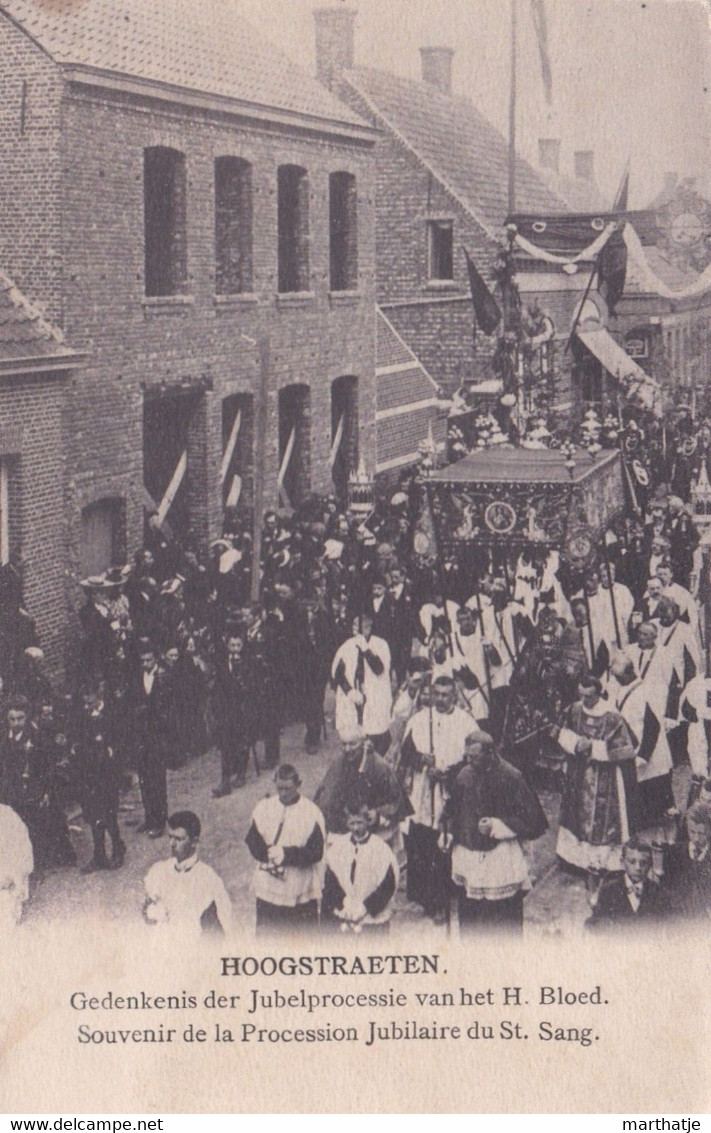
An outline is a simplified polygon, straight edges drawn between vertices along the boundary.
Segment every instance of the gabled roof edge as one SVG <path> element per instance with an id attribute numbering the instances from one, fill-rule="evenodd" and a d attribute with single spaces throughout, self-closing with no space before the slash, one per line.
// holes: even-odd
<path id="1" fill-rule="evenodd" d="M 470 203 L 466 201 L 418 151 L 389 120 L 379 107 L 375 105 L 369 95 L 368 96 L 347 73 L 343 78 L 357 96 L 363 99 L 374 116 L 385 124 L 387 128 L 412 155 L 432 176 L 436 178 L 450 196 L 463 208 L 490 239 L 496 240 L 496 233 L 474 210 Z"/>
<path id="2" fill-rule="evenodd" d="M 414 351 L 402 337 L 385 314 L 381 306 L 376 303 L 376 313 L 384 322 L 390 331 L 404 348 L 411 356 L 413 360 L 413 364 L 417 365 L 422 371 L 435 390 L 439 392 L 439 385 L 432 377 L 422 362 Z M 376 377 L 378 368 L 376 362 Z"/>

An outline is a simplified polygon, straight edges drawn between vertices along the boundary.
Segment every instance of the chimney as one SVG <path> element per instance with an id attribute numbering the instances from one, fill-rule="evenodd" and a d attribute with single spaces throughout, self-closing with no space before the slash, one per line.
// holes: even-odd
<path id="1" fill-rule="evenodd" d="M 595 181 L 594 168 L 594 151 L 590 150 L 584 150 L 574 152 L 574 162 L 575 178 L 591 183 Z"/>
<path id="2" fill-rule="evenodd" d="M 422 75 L 423 82 L 434 87 L 444 94 L 452 95 L 452 65 L 454 49 L 444 46 L 420 47 Z"/>
<path id="3" fill-rule="evenodd" d="M 354 66 L 354 50 L 356 10 L 343 6 L 314 10 L 316 49 L 316 76 L 323 84 L 332 89 L 340 73 Z"/>
<path id="4" fill-rule="evenodd" d="M 539 138 L 538 144 L 539 150 L 539 168 L 558 174 L 561 140 L 554 138 Z"/>

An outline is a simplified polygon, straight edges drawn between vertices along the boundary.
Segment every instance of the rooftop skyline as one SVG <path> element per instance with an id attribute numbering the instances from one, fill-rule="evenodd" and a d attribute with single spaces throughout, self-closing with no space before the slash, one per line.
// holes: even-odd
<path id="1" fill-rule="evenodd" d="M 643 207 L 660 192 L 666 172 L 696 177 L 699 187 L 708 194 L 711 145 L 711 6 L 701 0 L 546 0 L 549 45 L 553 76 L 553 103 L 545 102 L 537 42 L 528 0 L 517 0 L 519 26 L 517 137 L 519 152 L 537 166 L 539 137 L 555 137 L 561 140 L 560 173 L 573 177 L 574 150 L 594 150 L 596 176 L 604 197 L 612 202 L 628 156 L 631 160 L 630 207 Z M 471 99 L 502 133 L 507 133 L 511 5 L 507 0 L 348 0 L 357 10 L 355 61 L 416 79 L 420 77 L 419 47 L 437 44 L 454 47 L 453 92 Z M 234 0 L 242 11 L 277 47 L 314 74 L 313 10 L 329 0 Z"/>

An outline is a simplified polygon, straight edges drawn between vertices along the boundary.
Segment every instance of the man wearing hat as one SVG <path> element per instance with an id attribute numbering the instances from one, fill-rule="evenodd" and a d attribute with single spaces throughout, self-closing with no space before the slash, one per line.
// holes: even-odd
<path id="1" fill-rule="evenodd" d="M 33 714 L 36 714 L 43 703 L 51 703 L 53 697 L 51 683 L 41 668 L 45 653 L 38 646 L 31 646 L 25 649 L 18 665 L 18 669 L 15 679 L 15 686 L 27 696 L 33 710 Z"/>
<path id="2" fill-rule="evenodd" d="M 127 850 L 120 834 L 118 825 L 119 793 L 122 769 L 113 734 L 114 722 L 105 700 L 103 682 L 87 684 L 82 693 L 82 710 L 77 729 L 77 737 L 73 749 L 73 760 L 76 772 L 83 817 L 91 828 L 93 851 L 90 861 L 81 868 L 84 874 L 100 870 L 121 868 Z M 110 838 L 111 848 L 110 858 L 106 852 L 106 834 Z"/>
<path id="3" fill-rule="evenodd" d="M 407 664 L 412 653 L 412 645 L 415 632 L 415 612 L 409 586 L 406 579 L 405 571 L 401 565 L 397 564 L 391 568 L 388 577 L 388 601 L 391 613 L 391 627 L 388 635 L 384 634 L 390 648 L 392 664 L 397 680 L 398 686 L 404 680 Z"/>
<path id="4" fill-rule="evenodd" d="M 539 838 L 545 833 L 548 823 L 537 796 L 526 783 L 522 773 L 497 755 L 492 736 L 474 727 L 465 739 L 464 750 L 466 764 L 451 782 L 449 795 L 439 824 L 445 838 L 452 846 L 452 879 L 459 889 L 458 904 L 460 933 L 496 929 L 521 931 L 523 923 L 523 899 L 531 884 L 521 842 Z"/>
<path id="5" fill-rule="evenodd" d="M 103 676 L 110 666 L 115 647 L 115 637 L 112 625 L 113 618 L 108 596 L 115 587 L 102 576 L 90 576 L 79 583 L 86 596 L 86 603 L 79 611 L 79 619 L 83 636 L 81 648 L 80 666 L 83 673 Z"/>

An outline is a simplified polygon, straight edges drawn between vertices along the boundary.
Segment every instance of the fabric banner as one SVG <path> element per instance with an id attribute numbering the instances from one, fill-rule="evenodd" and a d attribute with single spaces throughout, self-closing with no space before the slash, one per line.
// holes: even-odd
<path id="1" fill-rule="evenodd" d="M 333 438 L 329 455 L 329 468 L 332 472 L 340 448 L 343 436 L 345 424 L 345 412 L 340 417 L 335 434 Z"/>
<path id="2" fill-rule="evenodd" d="M 604 327 L 591 330 L 578 329 L 576 333 L 578 338 L 601 363 L 607 372 L 623 385 L 627 398 L 636 401 L 644 408 L 660 415 L 663 401 L 663 391 L 658 381 L 646 373 L 626 352 Z"/>
<path id="3" fill-rule="evenodd" d="M 515 238 L 516 246 L 533 258 L 549 263 L 561 265 L 572 264 L 596 258 L 605 246 L 612 235 L 617 229 L 619 224 L 615 221 L 611 221 L 605 227 L 598 237 L 589 245 L 580 252 L 572 256 L 563 256 L 555 254 L 530 242 L 518 232 Z"/>
<path id="4" fill-rule="evenodd" d="M 426 481 L 430 506 L 429 521 L 433 521 L 439 547 L 449 549 L 464 544 L 481 546 L 522 545 L 560 548 L 565 543 L 571 522 L 578 522 L 582 514 L 587 528 L 598 538 L 625 506 L 621 458 L 615 453 L 615 458 L 596 463 L 582 480 L 562 482 L 522 480 L 487 480 L 464 482 Z M 531 453 L 531 469 L 540 454 Z M 561 464 L 560 453 L 555 453 Z"/>
<path id="5" fill-rule="evenodd" d="M 232 427 L 226 448 L 224 452 L 220 470 L 220 481 L 223 485 L 227 476 L 234 452 L 241 425 L 242 414 L 240 408 L 236 414 Z"/>
<path id="6" fill-rule="evenodd" d="M 434 559 L 438 552 L 436 533 L 429 497 L 427 490 L 423 490 L 419 515 L 416 524 L 414 535 L 414 548 L 417 554 L 427 559 Z"/>
<path id="7" fill-rule="evenodd" d="M 159 526 L 162 525 L 175 498 L 184 478 L 187 468 L 187 451 L 183 450 L 175 470 L 158 509 L 157 518 Z"/>
<path id="8" fill-rule="evenodd" d="M 664 298 L 677 300 L 696 297 L 702 295 L 711 290 L 711 264 L 698 277 L 693 283 L 680 290 L 673 290 L 661 281 L 649 264 L 642 244 L 636 231 L 629 224 L 625 227 L 624 238 L 630 260 L 636 272 L 638 285 L 642 290 Z"/>
<path id="9" fill-rule="evenodd" d="M 547 103 L 552 103 L 552 72 L 548 40 L 548 30 L 545 0 L 530 0 L 532 17 L 536 33 L 539 51 L 543 84 Z"/>

